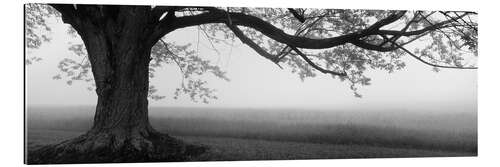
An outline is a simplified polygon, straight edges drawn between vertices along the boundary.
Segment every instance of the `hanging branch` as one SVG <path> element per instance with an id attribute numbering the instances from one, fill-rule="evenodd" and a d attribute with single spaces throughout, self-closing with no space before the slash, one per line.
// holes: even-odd
<path id="1" fill-rule="evenodd" d="M 422 59 L 422 58 L 416 55 L 410 51 L 395 42 L 391 41 L 390 41 L 392 44 L 409 54 L 411 56 L 423 63 L 430 66 L 442 68 L 460 69 L 477 69 L 477 67 L 467 67 L 449 66 L 445 66 L 431 63 Z"/>
<path id="2" fill-rule="evenodd" d="M 311 60 L 302 52 L 297 48 L 292 46 L 289 46 L 291 49 L 301 57 L 310 65 L 315 69 L 323 73 L 328 74 L 336 75 L 341 76 L 347 76 L 347 74 L 344 70 L 344 72 L 339 72 L 328 70 L 325 69 L 317 65 Z"/>

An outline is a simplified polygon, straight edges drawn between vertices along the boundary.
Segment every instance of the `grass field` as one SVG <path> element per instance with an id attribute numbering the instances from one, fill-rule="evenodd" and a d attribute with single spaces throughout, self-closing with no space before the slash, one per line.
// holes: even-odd
<path id="1" fill-rule="evenodd" d="M 170 134 L 187 142 L 209 146 L 209 151 L 193 160 L 268 160 L 293 159 L 367 158 L 410 157 L 461 156 L 477 156 L 477 118 L 475 114 L 455 113 L 426 114 L 405 112 L 340 112 L 312 111 L 308 112 L 288 110 L 283 110 L 215 109 L 177 108 L 151 108 L 150 113 L 151 124 L 157 129 Z M 92 121 L 92 107 L 28 107 L 27 120 L 27 147 L 31 150 L 46 144 L 54 143 L 77 136 L 90 128 Z"/>

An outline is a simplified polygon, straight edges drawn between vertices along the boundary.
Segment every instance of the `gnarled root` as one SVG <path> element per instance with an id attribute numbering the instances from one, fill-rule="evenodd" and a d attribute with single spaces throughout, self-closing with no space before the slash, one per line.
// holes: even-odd
<path id="1" fill-rule="evenodd" d="M 76 138 L 68 140 L 58 144 L 45 146 L 37 150 L 28 153 L 28 164 L 59 164 L 82 163 L 107 163 L 130 162 L 158 162 L 181 161 L 187 161 L 196 156 L 204 152 L 207 148 L 202 146 L 198 146 L 187 144 L 168 135 L 149 130 L 146 132 L 137 133 L 129 134 L 131 133 L 103 132 L 90 132 Z"/>

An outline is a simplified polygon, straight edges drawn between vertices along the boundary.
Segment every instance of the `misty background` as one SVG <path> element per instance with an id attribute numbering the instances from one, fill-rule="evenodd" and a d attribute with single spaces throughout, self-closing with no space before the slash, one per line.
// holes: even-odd
<path id="1" fill-rule="evenodd" d="M 216 50 L 214 50 L 204 34 L 194 27 L 173 32 L 167 36 L 167 40 L 182 44 L 192 43 L 192 48 L 198 51 L 200 56 L 210 59 L 213 63 L 218 65 L 224 70 L 231 81 L 227 82 L 208 75 L 202 76 L 209 82 L 209 86 L 217 90 L 218 100 L 213 100 L 208 104 L 192 102 L 187 96 L 182 96 L 176 100 L 172 98 L 175 90 L 181 83 L 182 75 L 174 63 L 156 70 L 155 76 L 150 83 L 159 89 L 158 94 L 167 97 L 158 101 L 150 100 L 150 106 L 187 107 L 236 108 L 282 108 L 336 110 L 348 109 L 353 110 L 399 110 L 425 112 L 470 112 L 475 113 L 477 109 L 477 70 L 442 69 L 438 72 L 431 71 L 431 67 L 417 61 L 409 56 L 403 56 L 407 66 L 402 70 L 393 73 L 377 70 L 367 70 L 368 76 L 372 78 L 371 85 L 362 87 L 358 90 L 364 98 L 355 98 L 348 84 L 320 73 L 314 78 L 307 78 L 303 81 L 288 69 L 281 69 L 268 60 L 264 59 L 237 39 L 233 42 L 227 40 L 233 47 L 223 44 L 215 44 Z M 67 26 L 59 20 L 51 20 L 52 28 L 52 42 L 45 42 L 40 49 L 27 51 L 27 56 L 41 56 L 42 60 L 26 67 L 26 97 L 28 106 L 53 106 L 95 105 L 97 100 L 96 92 L 86 89 L 91 83 L 79 82 L 73 82 L 72 86 L 66 84 L 65 80 L 55 80 L 51 78 L 60 72 L 57 66 L 60 60 L 67 57 L 85 61 L 83 57 L 78 57 L 67 49 L 71 43 L 81 43 L 80 39 L 67 34 Z"/>

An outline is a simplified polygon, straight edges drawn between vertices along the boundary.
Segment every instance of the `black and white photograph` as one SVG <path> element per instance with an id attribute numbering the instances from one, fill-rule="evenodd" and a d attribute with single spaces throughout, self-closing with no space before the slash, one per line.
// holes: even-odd
<path id="1" fill-rule="evenodd" d="M 482 11 L 445 9 L 441 10 L 380 8 L 366 9 L 326 7 L 316 8 L 283 5 L 279 7 L 185 5 L 125 4 L 96 4 L 31 2 L 23 4 L 24 40 L 24 164 L 163 163 L 222 161 L 319 160 L 330 159 L 380 159 L 447 157 L 478 157 L 478 151 L 478 16 Z"/>

